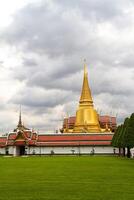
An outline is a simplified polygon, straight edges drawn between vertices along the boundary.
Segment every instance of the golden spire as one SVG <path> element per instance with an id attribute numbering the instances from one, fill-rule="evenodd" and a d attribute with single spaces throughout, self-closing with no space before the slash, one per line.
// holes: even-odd
<path id="1" fill-rule="evenodd" d="M 18 125 L 19 127 L 22 126 L 22 122 L 21 115 L 21 104 L 20 107 L 19 120 Z"/>
<path id="2" fill-rule="evenodd" d="M 73 131 L 75 133 L 84 133 L 82 132 L 91 133 L 99 133 L 101 131 L 98 116 L 97 111 L 94 109 L 92 96 L 88 81 L 88 76 L 87 67 L 85 63 L 84 64 L 84 74 L 82 90 L 80 99 L 79 104 L 79 106 L 76 113 L 76 119 Z"/>
<path id="3" fill-rule="evenodd" d="M 93 106 L 93 102 L 90 87 L 89 89 L 88 76 L 87 66 L 85 62 L 84 67 L 84 74 L 83 83 L 81 95 L 79 103 L 82 104 L 87 104 L 87 103 L 91 105 L 89 106 Z"/>
<path id="4" fill-rule="evenodd" d="M 17 126 L 20 131 L 23 127 L 22 121 L 21 110 L 21 106 L 20 104 L 20 109 L 19 118 L 18 125 Z"/>

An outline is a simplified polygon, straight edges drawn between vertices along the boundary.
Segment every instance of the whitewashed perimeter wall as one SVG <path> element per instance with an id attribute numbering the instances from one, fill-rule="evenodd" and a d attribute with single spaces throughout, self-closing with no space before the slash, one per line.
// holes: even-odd
<path id="1" fill-rule="evenodd" d="M 9 146 L 10 147 L 0 148 L 0 154 L 4 155 L 3 154 L 6 154 L 6 153 L 8 154 L 14 154 L 14 149 L 15 147 L 14 146 Z M 7 152 L 8 152 L 8 153 Z"/>
<path id="2" fill-rule="evenodd" d="M 114 148 L 110 146 L 106 147 L 100 146 L 93 147 L 89 146 L 81 147 L 30 147 L 26 146 L 25 149 L 26 154 L 34 155 L 40 155 L 57 154 L 61 154 L 59 155 L 66 154 L 92 154 L 94 150 L 94 154 L 111 154 L 118 153 L 118 149 Z M 19 155 L 18 151 L 18 147 L 13 146 L 9 146 L 8 149 L 8 154 L 13 155 Z M 0 154 L 6 154 L 6 148 L 0 148 Z"/>
<path id="3" fill-rule="evenodd" d="M 114 154 L 114 148 L 109 146 L 110 147 L 31 147 L 27 149 L 27 154 L 90 154 L 94 151 L 95 154 Z M 118 151 L 116 148 L 115 152 L 118 153 Z"/>
<path id="4" fill-rule="evenodd" d="M 5 154 L 5 148 L 0 148 L 0 154 Z"/>
<path id="5" fill-rule="evenodd" d="M 15 146 L 11 146 L 7 149 L 9 149 L 9 154 L 14 154 L 14 150 Z"/>

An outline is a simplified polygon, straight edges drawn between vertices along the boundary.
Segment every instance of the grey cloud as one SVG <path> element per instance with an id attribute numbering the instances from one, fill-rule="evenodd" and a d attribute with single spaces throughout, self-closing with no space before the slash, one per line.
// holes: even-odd
<path id="1" fill-rule="evenodd" d="M 98 20 L 102 19 L 103 20 L 108 20 L 115 17 L 123 14 L 123 9 L 127 4 L 127 6 L 132 2 L 130 1 L 126 2 L 125 0 L 117 0 L 119 1 L 113 0 L 114 1 L 106 0 L 101 1 L 99 0 L 89 0 L 91 1 L 86 0 L 80 1 L 82 0 L 70 0 L 68 1 L 56 0 L 57 3 L 61 5 L 62 5 L 61 9 L 67 9 L 69 6 L 70 10 L 73 6 L 74 9 L 79 9 L 82 13 L 85 16 L 89 18 L 89 17 L 93 16 L 97 18 Z"/>
<path id="2" fill-rule="evenodd" d="M 56 106 L 57 105 L 61 105 L 65 103 L 71 99 L 71 95 L 69 96 L 67 92 L 58 90 L 45 90 L 37 88 L 26 88 L 24 87 L 17 95 L 10 100 L 12 103 L 21 104 L 26 106 L 35 107 L 47 107 L 51 108 Z"/>
<path id="3" fill-rule="evenodd" d="M 28 58 L 24 57 L 23 60 L 23 65 L 27 67 L 32 67 L 37 66 L 37 62 L 33 59 L 35 58 Z"/>
<path id="4" fill-rule="evenodd" d="M 8 102 L 1 100 L 0 107 L 0 111 L 4 111 L 2 110 L 6 109 L 6 105 L 7 107 L 6 103 Z"/>
<path id="5" fill-rule="evenodd" d="M 49 89 L 56 88 L 54 89 L 59 89 L 68 91 L 69 94 L 69 90 L 71 91 L 78 92 L 80 90 L 81 82 L 79 80 L 79 74 L 74 75 L 64 78 L 60 77 L 62 78 L 53 79 L 52 77 L 47 77 L 45 80 L 43 74 L 40 73 L 40 74 L 35 75 L 30 81 L 29 79 L 28 85 L 34 85 L 45 88 Z"/>
<path id="6" fill-rule="evenodd" d="M 96 39 L 97 34 L 96 34 L 98 22 L 91 17 L 93 12 L 97 13 L 99 20 L 101 17 L 101 15 L 106 15 L 105 20 L 109 20 L 108 15 L 116 16 L 116 13 L 121 16 L 122 5 L 124 5 L 124 1 L 119 1 L 109 2 L 105 0 L 101 1 L 89 1 L 68 1 L 68 3 L 65 1 L 53 1 L 55 7 L 51 7 L 48 3 L 43 3 L 39 6 L 31 5 L 24 8 L 19 12 L 15 15 L 15 19 L 10 28 L 10 32 L 8 30 L 4 36 L 12 45 L 16 45 L 20 48 L 23 48 L 28 51 L 32 51 L 36 52 L 40 54 L 47 54 L 51 57 L 55 57 L 63 55 L 67 56 L 68 55 L 82 54 L 83 50 L 86 51 L 85 48 L 91 51 L 96 43 Z M 81 17 L 81 13 L 88 13 L 89 16 L 87 18 Z M 74 7 L 78 7 L 79 13 Z M 90 44 L 92 48 L 88 48 Z M 69 7 L 65 5 L 71 5 Z"/>
<path id="7" fill-rule="evenodd" d="M 105 1 L 78 1 L 76 5 L 76 1 L 59 1 L 53 3 L 55 7 L 51 7 L 48 3 L 43 3 L 39 6 L 31 5 L 27 6 L 18 13 L 13 23 L 10 28 L 10 31 L 7 30 L 4 36 L 9 43 L 10 41 L 12 45 L 15 45 L 22 49 L 25 53 L 34 52 L 40 55 L 48 55 L 52 59 L 56 59 L 59 57 L 64 60 L 66 57 L 71 60 L 75 56 L 76 59 L 80 58 L 85 57 L 89 58 L 89 61 L 94 64 L 96 59 L 106 64 L 114 64 L 114 60 L 116 60 L 116 55 L 121 53 L 119 49 L 116 48 L 117 44 L 115 43 L 118 41 L 105 41 L 105 38 L 102 39 L 98 34 L 98 28 L 99 22 L 89 17 L 87 21 L 84 17 L 82 18 L 80 13 L 74 7 L 78 7 L 81 12 L 85 13 L 87 8 L 89 15 L 94 10 L 98 15 L 99 19 L 101 17 L 100 12 L 104 15 L 108 9 L 104 12 L 106 6 L 110 8 L 114 14 L 112 15 L 115 17 L 116 9 L 120 15 L 122 14 L 118 11 L 123 9 L 123 6 L 125 1 L 121 4 L 122 1 L 111 2 Z M 61 71 L 66 72 L 64 65 Z M 106 20 L 107 19 L 111 20 L 107 16 Z M 67 67 L 68 63 L 65 63 Z M 71 65 L 69 64 L 69 65 L 71 69 Z M 110 56 L 106 55 L 110 54 Z"/>
<path id="8" fill-rule="evenodd" d="M 118 0 L 120 1 L 96 0 L 74 0 L 64 1 L 57 0 L 53 1 L 43 1 L 38 4 L 31 4 L 26 6 L 14 15 L 14 19 L 10 26 L 1 33 L 0 38 L 11 46 L 15 46 L 18 52 L 21 52 L 22 56 L 20 65 L 12 70 L 11 77 L 17 79 L 25 84 L 25 88 L 17 92 L 9 101 L 15 104 L 23 104 L 28 107 L 32 108 L 35 115 L 43 114 L 43 111 L 50 112 L 50 108 L 54 109 L 57 105 L 64 104 L 64 111 L 68 110 L 72 115 L 75 110 L 73 101 L 78 102 L 81 88 L 83 75 L 82 71 L 83 67 L 83 59 L 86 58 L 89 65 L 89 80 L 95 100 L 99 106 L 99 98 L 101 100 L 100 107 L 112 107 L 116 109 L 120 106 L 116 106 L 122 101 L 121 109 L 125 113 L 129 112 L 133 109 L 131 104 L 134 97 L 130 95 L 134 93 L 133 84 L 133 73 L 132 69 L 134 64 L 133 55 L 134 40 L 132 34 L 134 30 L 132 28 L 133 20 L 131 14 L 126 15 L 126 10 L 132 6 L 132 1 Z"/>

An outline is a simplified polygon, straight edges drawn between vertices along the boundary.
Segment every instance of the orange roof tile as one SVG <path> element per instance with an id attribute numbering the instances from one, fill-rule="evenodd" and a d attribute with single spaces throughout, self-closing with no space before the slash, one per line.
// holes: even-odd
<path id="1" fill-rule="evenodd" d="M 14 140 L 16 137 L 16 133 L 11 133 L 10 135 L 9 133 L 8 139 L 10 140 Z"/>
<path id="2" fill-rule="evenodd" d="M 102 145 L 107 146 L 111 144 L 111 141 L 79 141 L 81 142 L 75 141 L 76 142 L 71 141 L 67 142 L 68 141 L 64 142 L 63 141 L 61 142 L 37 142 L 37 144 L 35 145 L 40 146 L 92 146 L 99 145 L 97 146 L 101 145 L 100 146 Z"/>
<path id="3" fill-rule="evenodd" d="M 40 135 L 38 136 L 38 140 L 36 140 L 40 142 L 41 141 L 87 141 L 87 140 L 91 141 L 95 141 L 99 140 L 97 141 L 109 140 L 111 141 L 112 140 L 112 136 L 114 136 L 110 134 L 104 135 L 105 134 L 100 134 L 84 135 L 67 135 L 61 134 L 63 135 Z"/>
<path id="4" fill-rule="evenodd" d="M 0 137 L 0 147 L 2 147 L 6 146 L 7 138 L 8 137 Z"/>
<path id="5" fill-rule="evenodd" d="M 24 138 L 16 140 L 16 134 L 10 134 L 7 140 L 7 137 L 0 137 L 0 147 L 2 147 L 8 145 L 10 146 L 15 145 L 25 145 L 27 142 L 27 145 L 48 146 L 55 146 L 59 145 L 60 146 L 83 145 L 110 145 L 112 140 L 113 134 L 108 133 L 108 134 L 69 134 L 64 134 L 42 135 L 38 135 L 35 133 L 33 133 L 31 138 L 27 138 L 25 132 L 24 134 Z"/>

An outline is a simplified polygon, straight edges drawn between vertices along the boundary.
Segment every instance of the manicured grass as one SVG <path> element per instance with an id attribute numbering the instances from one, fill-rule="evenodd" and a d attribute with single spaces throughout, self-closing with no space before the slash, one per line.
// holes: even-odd
<path id="1" fill-rule="evenodd" d="M 134 200 L 134 160 L 130 159 L 126 159 L 115 157 L 87 156 L 73 157 L 59 157 L 32 157 L 24 158 L 20 157 L 16 158 L 10 158 L 0 157 L 0 200 L 66 200 L 130 200 Z"/>

